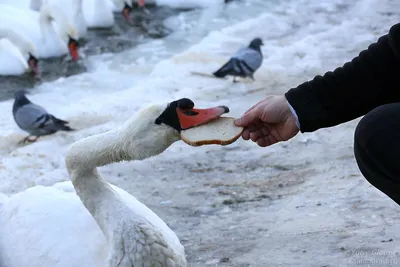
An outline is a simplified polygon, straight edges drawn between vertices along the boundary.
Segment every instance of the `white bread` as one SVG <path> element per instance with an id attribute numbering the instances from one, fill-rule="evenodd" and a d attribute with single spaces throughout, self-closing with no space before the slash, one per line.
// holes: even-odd
<path id="1" fill-rule="evenodd" d="M 244 127 L 239 127 L 234 124 L 235 118 L 229 117 L 220 117 L 205 124 L 191 128 L 181 131 L 181 139 L 186 143 L 192 146 L 198 146 L 214 144 L 219 145 L 228 145 L 234 142 L 241 136 Z"/>

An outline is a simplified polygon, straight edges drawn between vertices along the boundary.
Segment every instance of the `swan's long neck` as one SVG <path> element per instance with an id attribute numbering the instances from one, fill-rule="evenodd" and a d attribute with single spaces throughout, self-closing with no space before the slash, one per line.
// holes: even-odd
<path id="1" fill-rule="evenodd" d="M 60 29 L 59 34 L 60 39 L 68 39 L 67 33 L 67 29 L 71 29 L 73 27 L 69 23 L 68 18 L 58 7 L 45 4 L 41 7 L 39 21 L 41 28 L 43 37 L 49 34 L 52 36 L 56 35 L 56 32 L 52 24 L 53 19 L 57 23 Z M 71 33 L 72 35 L 76 35 L 76 33 Z M 70 36 L 74 38 L 77 36 Z"/>
<path id="2" fill-rule="evenodd" d="M 52 24 L 53 17 L 52 17 L 51 13 L 47 7 L 42 7 L 40 11 L 39 22 L 41 31 L 42 39 L 43 37 L 43 42 L 46 42 L 50 40 L 49 38 L 56 36 L 56 33 L 54 28 Z"/>
<path id="3" fill-rule="evenodd" d="M 73 7 L 75 7 L 73 19 L 76 23 L 77 24 L 75 24 L 79 32 L 79 34 L 84 34 L 84 33 L 86 30 L 87 25 L 84 17 L 82 4 L 83 6 L 83 0 L 74 0 L 74 2 L 73 2 L 75 6 Z M 78 37 L 82 37 L 84 36 L 80 36 Z"/>
<path id="4" fill-rule="evenodd" d="M 68 152 L 66 159 L 66 165 L 77 194 L 85 206 L 95 219 L 106 236 L 107 234 L 107 223 L 108 219 L 106 215 L 109 209 L 117 203 L 114 202 L 119 202 L 119 198 L 107 182 L 101 176 L 96 168 L 110 163 L 132 159 L 125 154 L 121 143 L 119 142 L 120 132 L 115 130 L 104 133 L 88 137 L 79 141 L 72 145 Z"/>
<path id="5" fill-rule="evenodd" d="M 0 39 L 4 38 L 9 40 L 14 46 L 18 48 L 23 56 L 25 56 L 29 53 L 35 54 L 34 53 L 34 51 L 33 44 L 24 37 L 9 29 L 0 28 Z"/>
<path id="6" fill-rule="evenodd" d="M 71 179 L 77 194 L 87 209 L 93 216 L 107 238 L 113 234 L 113 227 L 121 217 L 118 213 L 127 208 L 126 204 L 107 182 L 102 177 L 96 168 L 108 164 L 122 161 L 141 160 L 161 153 L 176 141 L 180 140 L 180 134 L 169 126 L 163 125 L 155 125 L 154 120 L 165 108 L 165 106 L 153 106 L 141 112 L 127 121 L 121 128 L 82 139 L 74 143 L 68 150 L 65 162 Z"/>

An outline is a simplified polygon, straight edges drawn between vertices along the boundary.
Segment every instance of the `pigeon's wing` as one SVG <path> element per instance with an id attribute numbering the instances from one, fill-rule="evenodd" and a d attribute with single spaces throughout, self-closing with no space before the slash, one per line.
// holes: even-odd
<path id="1" fill-rule="evenodd" d="M 261 66 L 263 58 L 262 54 L 260 52 L 250 48 L 241 48 L 233 57 L 237 59 L 248 66 L 245 67 L 249 67 L 253 72 L 255 71 Z"/>
<path id="2" fill-rule="evenodd" d="M 19 108 L 15 113 L 15 120 L 18 125 L 23 129 L 38 129 L 46 127 L 47 125 L 52 123 L 51 116 L 45 109 L 37 105 L 33 104 L 28 104 Z"/>

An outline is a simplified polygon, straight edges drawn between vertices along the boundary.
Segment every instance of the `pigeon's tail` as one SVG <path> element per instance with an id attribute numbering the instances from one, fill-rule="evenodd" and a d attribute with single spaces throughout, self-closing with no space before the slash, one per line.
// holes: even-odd
<path id="1" fill-rule="evenodd" d="M 52 115 L 52 119 L 55 123 L 63 125 L 68 124 L 68 121 L 62 120 L 53 116 Z"/>
<path id="2" fill-rule="evenodd" d="M 63 120 L 59 119 L 53 116 L 52 115 L 52 119 L 58 130 L 67 131 L 72 131 L 76 130 L 72 128 L 67 125 L 65 125 L 69 123 L 70 122 Z"/>
<path id="3" fill-rule="evenodd" d="M 228 75 L 233 73 L 234 71 L 234 67 L 235 61 L 234 59 L 230 59 L 227 63 L 222 66 L 221 68 L 214 72 L 213 73 L 214 76 L 219 78 L 223 78 Z"/>
<path id="4" fill-rule="evenodd" d="M 67 131 L 73 131 L 76 130 L 66 125 L 58 125 L 58 130 Z"/>

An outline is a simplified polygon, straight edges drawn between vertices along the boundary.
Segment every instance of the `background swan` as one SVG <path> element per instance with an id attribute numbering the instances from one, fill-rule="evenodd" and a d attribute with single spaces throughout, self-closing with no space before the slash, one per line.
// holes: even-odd
<path id="1" fill-rule="evenodd" d="M 30 7 L 32 10 L 39 11 L 43 5 L 50 5 L 55 6 L 63 11 L 63 12 L 70 22 L 75 28 L 79 37 L 80 38 L 84 38 L 87 34 L 87 24 L 85 18 L 83 14 L 82 5 L 82 0 L 31 0 Z"/>
<path id="2" fill-rule="evenodd" d="M 115 22 L 114 16 L 114 12 L 113 8 L 117 6 L 122 13 L 126 1 L 122 0 L 82 0 L 83 9 L 82 7 L 84 17 L 88 27 L 91 28 L 109 28 L 114 26 Z M 127 0 L 127 2 L 131 7 L 131 0 Z"/>
<path id="3" fill-rule="evenodd" d="M 38 74 L 39 70 L 37 65 L 38 61 L 34 44 L 28 39 L 12 30 L 4 27 L 0 27 L 0 75 L 21 75 L 30 70 L 33 74 Z"/>
<path id="4" fill-rule="evenodd" d="M 187 116 L 184 112 L 193 110 L 194 103 L 188 99 L 181 99 L 166 105 L 154 105 L 140 112 L 118 129 L 85 138 L 74 143 L 67 152 L 66 165 L 76 192 L 68 189 L 71 182 L 53 187 L 37 186 L 16 194 L 4 202 L 0 210 L 0 263 L 8 267 L 35 266 L 70 267 L 116 266 L 125 267 L 155 266 L 168 267 L 182 267 L 187 266 L 184 249 L 175 233 L 154 213 L 135 198 L 123 190 L 111 185 L 103 180 L 95 167 L 124 160 L 141 160 L 161 153 L 180 138 L 181 122 L 189 126 L 194 123 L 201 124 L 226 112 L 226 108 L 220 107 L 203 110 L 196 110 L 199 116 Z"/>
<path id="5" fill-rule="evenodd" d="M 0 4 L 0 26 L 10 29 L 24 36 L 33 42 L 37 50 L 38 57 L 41 58 L 57 57 L 70 53 L 71 57 L 75 60 L 79 58 L 77 41 L 78 37 L 77 31 L 71 24 L 63 12 L 55 6 L 47 5 L 43 5 L 40 10 L 40 12 L 37 12 L 28 8 L 19 8 L 15 6 L 4 4 Z M 52 27 L 54 23 L 57 27 Z"/>
<path id="6" fill-rule="evenodd" d="M 48 4 L 56 6 L 61 9 L 62 9 L 72 24 L 77 30 L 79 37 L 82 38 L 86 36 L 88 28 L 108 28 L 113 27 L 115 23 L 114 12 L 122 12 L 126 20 L 129 20 L 129 14 L 132 8 L 132 4 L 133 0 L 70 0 L 67 2 L 64 0 L 31 0 L 29 7 L 34 10 L 39 11 L 42 5 Z M 142 2 L 144 0 L 140 0 L 137 2 Z"/>

